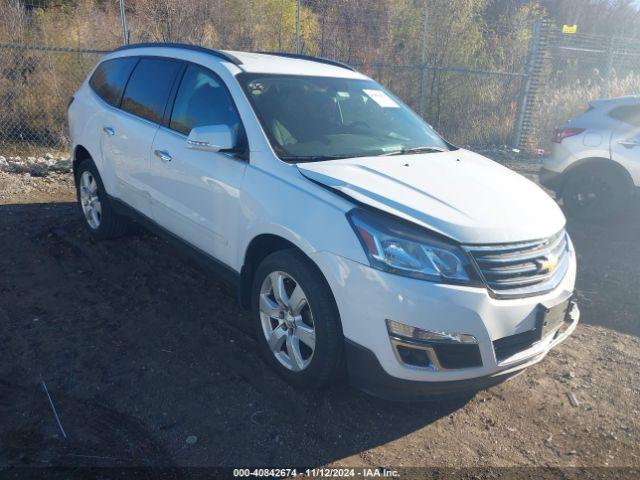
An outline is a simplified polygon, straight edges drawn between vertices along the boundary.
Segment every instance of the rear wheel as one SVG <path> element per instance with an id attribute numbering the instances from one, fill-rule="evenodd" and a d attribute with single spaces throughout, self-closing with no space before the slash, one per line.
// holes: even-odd
<path id="1" fill-rule="evenodd" d="M 626 180 L 622 174 L 611 168 L 600 166 L 586 166 L 570 173 L 562 188 L 562 196 L 566 212 L 571 217 L 583 220 L 603 221 L 617 216 L 623 209 L 630 196 L 630 189 Z"/>
<path id="2" fill-rule="evenodd" d="M 83 215 L 85 225 L 91 234 L 98 239 L 115 238 L 121 236 L 127 232 L 130 224 L 128 220 L 115 212 L 105 190 L 99 173 L 92 159 L 85 159 L 76 167 L 75 176 L 78 204 Z"/>
<path id="3" fill-rule="evenodd" d="M 296 250 L 284 250 L 272 254 L 265 258 L 257 269 L 252 288 L 252 312 L 256 328 L 256 334 L 263 357 L 284 379 L 298 387 L 313 388 L 323 387 L 333 382 L 341 374 L 342 362 L 343 340 L 339 316 L 330 290 L 320 271 Z"/>

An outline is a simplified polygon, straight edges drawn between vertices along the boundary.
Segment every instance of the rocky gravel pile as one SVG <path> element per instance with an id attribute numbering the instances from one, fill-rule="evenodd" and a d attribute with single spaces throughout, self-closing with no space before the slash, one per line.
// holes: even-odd
<path id="1" fill-rule="evenodd" d="M 15 173 L 28 173 L 34 176 L 46 176 L 51 173 L 67 173 L 71 172 L 72 166 L 71 160 L 66 156 L 58 155 L 58 156 L 48 153 L 43 156 L 29 156 L 25 157 L 17 156 L 6 156 L 0 155 L 0 172 Z"/>
<path id="2" fill-rule="evenodd" d="M 62 168 L 60 164 L 55 164 L 50 167 L 40 166 L 28 168 L 26 164 L 21 164 L 13 161 L 6 164 L 0 161 L 0 204 L 5 202 L 12 203 L 32 203 L 58 201 L 74 201 L 74 182 L 69 168 Z"/>

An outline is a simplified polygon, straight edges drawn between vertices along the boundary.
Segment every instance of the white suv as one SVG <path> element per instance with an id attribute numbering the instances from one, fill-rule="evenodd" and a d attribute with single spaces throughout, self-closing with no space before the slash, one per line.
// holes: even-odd
<path id="1" fill-rule="evenodd" d="M 491 160 L 449 144 L 387 90 L 346 65 L 324 59 L 285 54 L 227 52 L 174 44 L 143 44 L 121 48 L 105 56 L 74 96 L 68 111 L 78 199 L 89 231 L 99 239 L 124 234 L 131 217 L 183 245 L 237 288 L 239 302 L 250 310 L 261 350 L 267 362 L 294 385 L 308 388 L 326 385 L 347 371 L 352 382 L 366 391 L 388 398 L 417 398 L 473 391 L 501 382 L 537 362 L 574 330 L 580 313 L 572 297 L 576 272 L 575 252 L 565 229 L 565 218 L 554 201 L 530 181 Z"/>
<path id="2" fill-rule="evenodd" d="M 576 218 L 605 220 L 619 213 L 627 206 L 634 191 L 640 191 L 640 95 L 592 101 L 586 112 L 572 119 L 554 131 L 551 156 L 545 159 L 540 174 L 541 182 L 562 198 L 567 212 Z"/>

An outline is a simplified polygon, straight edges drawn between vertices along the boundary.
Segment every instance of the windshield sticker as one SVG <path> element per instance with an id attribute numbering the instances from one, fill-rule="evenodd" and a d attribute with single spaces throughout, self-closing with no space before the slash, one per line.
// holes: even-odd
<path id="1" fill-rule="evenodd" d="M 391 152 L 395 152 L 404 150 L 402 145 L 392 145 L 390 146 L 385 146 L 381 147 L 381 150 L 386 153 Z"/>
<path id="2" fill-rule="evenodd" d="M 346 98 L 350 98 L 350 96 L 349 92 L 343 91 L 338 91 L 337 94 L 338 97 L 348 99 Z"/>
<path id="3" fill-rule="evenodd" d="M 262 94 L 264 90 L 264 86 L 261 82 L 254 81 L 249 84 L 249 88 L 251 92 L 251 94 L 255 96 L 258 95 Z"/>
<path id="4" fill-rule="evenodd" d="M 384 92 L 380 90 L 364 89 L 363 88 L 363 92 L 376 102 L 380 107 L 387 108 L 400 108 L 400 106 L 390 97 Z"/>

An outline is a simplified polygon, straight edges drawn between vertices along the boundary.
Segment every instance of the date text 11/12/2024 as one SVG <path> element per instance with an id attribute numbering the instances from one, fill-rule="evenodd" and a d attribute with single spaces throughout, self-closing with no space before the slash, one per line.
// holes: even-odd
<path id="1" fill-rule="evenodd" d="M 256 469 L 233 469 L 233 476 L 238 478 L 251 477 L 287 478 L 292 477 L 321 478 L 344 478 L 348 477 L 355 478 L 396 478 L 400 476 L 398 470 L 379 468 L 307 468 L 303 469 L 287 468 L 258 468 Z"/>

